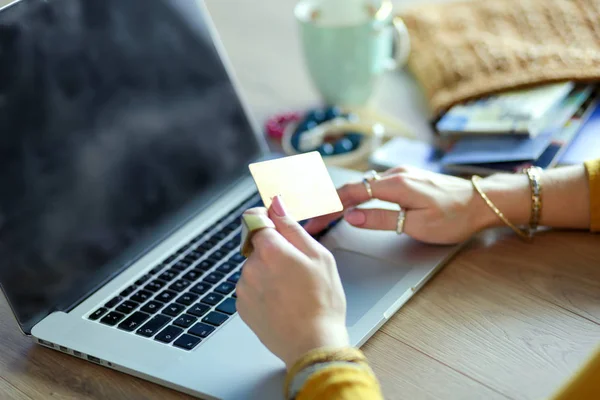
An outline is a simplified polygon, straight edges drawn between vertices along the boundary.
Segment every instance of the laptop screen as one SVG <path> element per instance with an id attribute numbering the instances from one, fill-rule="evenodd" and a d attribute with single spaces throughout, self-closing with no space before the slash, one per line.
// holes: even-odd
<path id="1" fill-rule="evenodd" d="M 155 233 L 173 230 L 177 215 L 192 206 L 196 211 L 246 172 L 248 163 L 261 155 L 261 149 L 207 29 L 204 12 L 194 0 L 23 0 L 0 13 L 0 283 L 21 326 L 26 332 L 50 311 L 65 309 L 115 274 L 159 239 Z"/>

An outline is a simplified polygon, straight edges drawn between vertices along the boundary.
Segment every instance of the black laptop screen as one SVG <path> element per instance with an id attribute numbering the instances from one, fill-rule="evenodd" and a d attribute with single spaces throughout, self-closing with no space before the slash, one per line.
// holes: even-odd
<path id="1" fill-rule="evenodd" d="M 34 323 L 53 310 L 65 308 L 118 271 L 158 239 L 157 232 L 167 233 L 184 209 L 200 209 L 209 198 L 247 170 L 247 164 L 261 154 L 259 146 L 202 19 L 208 18 L 193 0 L 24 0 L 0 12 L 0 283 L 23 329 L 27 332 Z"/>

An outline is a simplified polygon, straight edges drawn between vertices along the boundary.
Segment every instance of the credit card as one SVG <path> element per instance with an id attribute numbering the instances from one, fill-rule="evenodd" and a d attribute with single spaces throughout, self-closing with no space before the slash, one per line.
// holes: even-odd
<path id="1" fill-rule="evenodd" d="M 300 221 L 320 216 L 342 211 L 343 206 L 320 153 L 315 151 L 257 163 L 250 164 L 249 168 L 265 207 L 269 208 L 275 195 L 281 196 L 287 211 L 296 221 Z"/>

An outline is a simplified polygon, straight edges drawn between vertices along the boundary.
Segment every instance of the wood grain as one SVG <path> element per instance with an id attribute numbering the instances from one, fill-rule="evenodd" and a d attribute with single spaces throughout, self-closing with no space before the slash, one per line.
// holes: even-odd
<path id="1" fill-rule="evenodd" d="M 492 257 L 485 251 L 471 253 L 470 263 L 478 266 L 493 279 L 503 279 L 513 284 L 527 289 L 541 298 L 600 324 L 600 258 L 597 250 L 600 246 L 600 237 L 584 232 L 548 232 L 536 236 L 534 240 L 535 247 L 532 251 L 532 245 L 518 240 L 512 233 L 508 233 L 505 240 L 500 240 L 494 244 L 495 254 L 512 254 L 510 261 L 503 257 Z"/>
<path id="2" fill-rule="evenodd" d="M 401 342 L 387 334 L 378 333 L 362 348 L 369 360 L 375 373 L 380 380 L 385 399 L 438 399 L 453 400 L 486 399 L 490 400 L 507 398 L 501 394 L 452 369 L 423 353 Z"/>
<path id="3" fill-rule="evenodd" d="M 2 377 L 0 377 L 0 392 L 4 399 L 31 399 L 31 398 L 16 388 Z"/>
<path id="4" fill-rule="evenodd" d="M 383 331 L 452 368 L 512 398 L 519 399 L 535 399 L 549 396 L 589 357 L 599 343 L 600 325 L 595 323 L 540 297 L 521 281 L 498 277 L 495 270 L 514 263 L 522 253 L 521 245 L 513 236 L 504 238 L 489 243 L 481 239 L 465 250 L 384 326 Z M 552 253 L 543 247 L 532 244 L 526 250 L 534 255 L 539 268 L 552 264 L 562 249 L 557 245 Z M 580 269 L 585 270 L 589 267 L 587 255 L 578 258 L 573 254 L 571 266 L 574 272 Z M 554 232 L 555 241 L 566 247 L 575 244 L 577 237 Z M 564 292 L 576 292 L 579 284 L 562 281 Z M 600 248 L 589 243 L 587 254 L 595 254 L 600 260 Z M 541 274 L 537 277 L 546 285 L 554 279 L 552 274 Z"/>

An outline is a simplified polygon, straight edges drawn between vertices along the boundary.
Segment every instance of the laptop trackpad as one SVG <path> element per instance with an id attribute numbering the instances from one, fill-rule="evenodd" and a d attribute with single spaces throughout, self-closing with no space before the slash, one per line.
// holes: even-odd
<path id="1" fill-rule="evenodd" d="M 397 264 L 358 253 L 338 248 L 332 251 L 337 263 L 347 300 L 347 326 L 351 327 L 380 300 L 390 290 L 410 271 Z"/>

